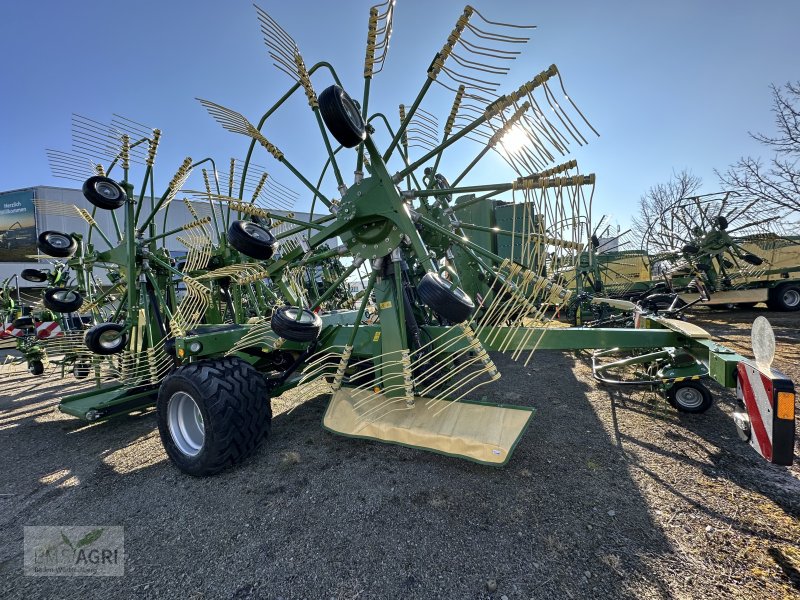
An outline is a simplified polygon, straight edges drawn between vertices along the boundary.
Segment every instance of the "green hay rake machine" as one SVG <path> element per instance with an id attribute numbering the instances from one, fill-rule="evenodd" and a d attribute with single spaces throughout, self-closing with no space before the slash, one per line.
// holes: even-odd
<path id="1" fill-rule="evenodd" d="M 759 215 L 758 219 L 752 218 L 758 201 L 743 199 L 731 191 L 683 198 L 668 206 L 660 217 L 654 220 L 644 236 L 644 248 L 653 264 L 661 268 L 677 291 L 684 291 L 689 280 L 697 273 L 701 273 L 711 292 L 710 305 L 728 308 L 736 306 L 749 307 L 765 301 L 772 310 L 792 311 L 800 309 L 800 242 L 782 231 L 786 215 L 778 214 Z M 681 293 L 681 301 L 690 301 L 696 298 L 696 293 Z"/>
<path id="2" fill-rule="evenodd" d="M 733 388 L 746 360 L 713 342 L 706 333 L 681 321 L 643 315 L 637 329 L 563 328 L 548 316 L 570 300 L 571 292 L 544 275 L 584 238 L 596 177 L 580 173 L 574 160 L 551 167 L 572 143 L 584 144 L 591 127 L 567 93 L 555 64 L 506 94 L 498 93 L 500 79 L 526 40 L 529 27 L 493 22 L 468 5 L 430 66 L 411 106 L 402 105 L 396 129 L 382 112 L 370 112 L 371 79 L 384 68 L 395 3 L 391 1 L 370 9 L 363 91 L 359 104 L 345 92 L 337 72 L 325 61 L 307 67 L 294 39 L 265 12 L 256 8 L 261 31 L 275 65 L 293 80 L 287 91 L 257 122 L 209 100 L 199 101 L 225 129 L 250 138 L 245 160 L 232 162 L 226 191 L 206 173 L 200 190 L 188 189 L 188 176 L 199 164 L 187 158 L 159 199 L 152 192 L 154 159 L 160 132 L 113 133 L 119 150 L 84 183 L 84 195 L 96 208 L 113 212 L 117 236 L 101 235 L 108 248 L 100 251 L 87 239 L 67 262 L 94 278 L 99 268 L 118 274 L 116 281 L 81 307 L 98 321 L 85 335 L 85 344 L 95 355 L 107 357 L 100 387 L 62 399 L 60 410 L 91 422 L 156 403 L 160 434 L 167 453 L 181 471 L 207 476 L 245 459 L 268 435 L 271 423 L 270 398 L 293 388 L 306 395 L 307 385 L 322 385 L 331 398 L 322 425 L 334 433 L 421 448 L 490 465 L 505 465 L 532 416 L 532 408 L 484 404 L 467 398 L 471 391 L 502 378 L 488 351 L 501 351 L 528 364 L 536 350 L 612 349 L 624 357 L 597 356 L 596 377 L 612 383 L 621 367 L 641 366 L 636 383 L 663 390 L 678 409 L 696 413 L 708 408 L 703 376 Z M 325 162 L 316 186 L 271 139 L 268 126 L 281 105 L 302 94 L 318 126 Z M 309 219 L 298 219 L 259 200 L 272 175 L 253 166 L 253 157 L 263 150 L 290 173 L 312 198 Z M 770 449 L 755 448 L 768 459 L 785 465 L 794 434 L 792 383 L 759 366 L 774 391 L 767 402 L 779 403 Z M 461 184 L 491 149 L 518 175 L 508 182 Z M 440 134 L 437 120 L 420 106 L 436 83 L 454 95 L 451 112 Z M 181 192 L 193 217 L 179 232 L 155 229 L 160 215 Z M 481 144 L 471 163 L 453 168 L 452 184 L 443 172 L 448 148 L 469 138 Z M 135 147 L 144 149 L 145 176 L 137 194 L 131 182 L 129 156 Z M 186 257 L 180 263 L 167 253 L 162 241 L 178 233 L 185 235 Z M 346 183 L 344 162 L 353 165 L 353 180 Z M 314 85 L 319 79 L 328 79 L 321 94 Z M 750 435 L 744 410 L 740 430 Z"/>
<path id="3" fill-rule="evenodd" d="M 82 303 L 81 297 L 65 288 L 69 281 L 69 271 L 64 263 L 56 263 L 50 270 L 24 269 L 19 276 L 24 280 L 36 284 L 47 284 L 40 294 L 22 293 L 19 288 L 17 276 L 3 283 L 0 298 L 3 328 L 0 332 L 0 339 L 15 339 L 15 351 L 22 357 L 8 356 L 2 366 L 3 373 L 10 375 L 23 365 L 33 375 L 38 376 L 43 374 L 47 365 L 60 366 L 62 376 L 69 368 L 78 379 L 88 376 L 88 365 L 92 355 L 86 348 L 79 348 L 77 352 L 61 352 L 58 348 L 62 337 L 72 332 L 81 330 L 84 324 L 74 313 Z M 12 279 L 16 284 L 11 287 Z"/>

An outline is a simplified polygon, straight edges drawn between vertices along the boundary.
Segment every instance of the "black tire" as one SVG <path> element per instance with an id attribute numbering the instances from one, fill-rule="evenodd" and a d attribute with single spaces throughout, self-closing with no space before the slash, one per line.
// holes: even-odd
<path id="1" fill-rule="evenodd" d="M 272 257 L 278 245 L 278 241 L 268 228 L 250 221 L 234 221 L 230 226 L 228 232 L 228 240 L 231 246 L 241 253 L 249 257 L 259 260 L 266 260 Z"/>
<path id="2" fill-rule="evenodd" d="M 758 256 L 751 253 L 745 253 L 741 258 L 750 265 L 759 266 L 763 264 L 763 259 Z"/>
<path id="3" fill-rule="evenodd" d="M 800 310 L 800 284 L 792 283 L 784 283 L 769 291 L 768 307 L 774 310 L 792 312 Z"/>
<path id="4" fill-rule="evenodd" d="M 127 333 L 124 333 L 124 327 L 116 323 L 102 323 L 94 326 L 87 330 L 84 339 L 85 344 L 90 351 L 99 355 L 111 355 L 119 353 L 125 349 L 127 341 Z"/>
<path id="5" fill-rule="evenodd" d="M 320 113 L 326 126 L 335 139 L 345 148 L 352 148 L 363 142 L 366 138 L 367 133 L 365 124 L 361 113 L 356 104 L 343 89 L 336 85 L 332 85 L 324 90 L 318 97 Z"/>
<path id="6" fill-rule="evenodd" d="M 100 209 L 109 210 L 114 210 L 124 205 L 128 199 L 124 189 L 115 181 L 107 177 L 101 176 L 93 176 L 86 180 L 82 187 L 83 194 L 87 201 Z"/>
<path id="7" fill-rule="evenodd" d="M 475 306 L 472 300 L 464 291 L 459 288 L 450 289 L 450 283 L 437 274 L 429 271 L 421 280 L 417 287 L 417 291 L 420 298 L 436 314 L 452 323 L 460 323 L 468 319 L 474 310 Z"/>
<path id="8" fill-rule="evenodd" d="M 38 236 L 37 243 L 37 247 L 40 251 L 49 256 L 59 258 L 67 258 L 73 255 L 76 251 L 78 246 L 76 241 L 71 235 L 56 231 L 44 231 Z"/>
<path id="9" fill-rule="evenodd" d="M 44 366 L 41 360 L 33 360 L 28 362 L 28 370 L 31 375 L 37 376 L 41 375 L 44 371 Z"/>
<path id="10" fill-rule="evenodd" d="M 45 271 L 37 269 L 23 269 L 20 274 L 21 278 L 26 281 L 36 283 L 42 283 L 48 280 L 48 275 Z"/>
<path id="11" fill-rule="evenodd" d="M 241 462 L 253 454 L 263 440 L 269 436 L 272 415 L 268 388 L 262 375 L 248 363 L 236 357 L 227 357 L 222 359 L 198 361 L 178 368 L 165 379 L 160 388 L 157 404 L 158 427 L 162 443 L 168 456 L 181 472 L 194 476 L 209 476 Z"/>
<path id="12" fill-rule="evenodd" d="M 653 310 L 663 311 L 669 309 L 672 305 L 676 298 L 676 296 L 672 294 L 651 294 L 640 301 L 641 306 Z M 686 302 L 677 297 L 676 308 L 680 308 L 686 305 Z"/>
<path id="13" fill-rule="evenodd" d="M 687 244 L 683 246 L 682 251 L 685 254 L 693 254 L 691 255 L 697 254 L 700 252 L 700 248 L 697 246 L 693 244 Z"/>
<path id="14" fill-rule="evenodd" d="M 734 306 L 739 309 L 751 309 L 755 307 L 758 303 L 754 302 L 749 302 L 751 303 L 738 303 Z"/>
<path id="15" fill-rule="evenodd" d="M 275 310 L 271 319 L 271 328 L 274 333 L 290 341 L 299 342 L 307 342 L 316 340 L 320 334 L 322 326 L 322 322 L 319 315 L 307 309 L 301 309 L 290 306 L 284 306 Z M 301 312 L 300 320 L 297 319 L 298 312 Z"/>
<path id="16" fill-rule="evenodd" d="M 707 304 L 709 310 L 723 311 L 730 310 L 734 310 L 740 306 L 735 303 L 723 303 L 719 304 Z"/>
<path id="17" fill-rule="evenodd" d="M 715 225 L 721 230 L 723 230 L 723 231 L 727 229 L 729 224 L 727 218 L 721 215 L 716 217 L 715 221 Z"/>
<path id="18" fill-rule="evenodd" d="M 48 288 L 43 295 L 43 303 L 46 308 L 55 312 L 62 313 L 71 313 L 77 311 L 82 305 L 84 300 L 80 293 L 76 291 L 63 288 Z"/>
<path id="19" fill-rule="evenodd" d="M 89 376 L 91 372 L 91 364 L 87 363 L 74 363 L 72 371 L 73 375 L 76 379 L 83 379 Z"/>
<path id="20" fill-rule="evenodd" d="M 667 392 L 667 402 L 680 412 L 695 414 L 703 413 L 709 409 L 713 403 L 712 395 L 705 385 L 697 381 L 686 381 L 675 383 Z"/>
<path id="21" fill-rule="evenodd" d="M 23 316 L 16 319 L 12 322 L 12 327 L 15 329 L 25 330 L 34 329 L 35 326 L 33 318 L 30 316 Z"/>

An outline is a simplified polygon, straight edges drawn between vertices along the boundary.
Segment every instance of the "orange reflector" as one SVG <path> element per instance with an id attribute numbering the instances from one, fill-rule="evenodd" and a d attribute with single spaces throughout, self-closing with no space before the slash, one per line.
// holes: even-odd
<path id="1" fill-rule="evenodd" d="M 375 392 L 373 393 L 380 393 L 381 389 L 380 387 L 376 386 L 375 386 L 373 391 Z"/>
<path id="2" fill-rule="evenodd" d="M 179 348 L 181 349 L 178 349 L 177 353 L 179 357 L 183 358 L 185 354 L 185 350 L 183 348 Z"/>
<path id="3" fill-rule="evenodd" d="M 795 394 L 790 392 L 778 392 L 777 405 L 777 418 L 784 419 L 793 420 L 795 411 Z"/>

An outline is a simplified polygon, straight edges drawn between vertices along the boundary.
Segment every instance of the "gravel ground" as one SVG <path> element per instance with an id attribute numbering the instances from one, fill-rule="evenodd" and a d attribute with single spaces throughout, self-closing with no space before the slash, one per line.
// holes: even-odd
<path id="1" fill-rule="evenodd" d="M 208 479 L 186 478 L 170 465 L 161 447 L 153 411 L 87 426 L 54 410 L 59 396 L 81 389 L 75 379 L 35 379 L 27 375 L 4 379 L 0 407 L 0 526 L 4 533 L 0 553 L 0 596 L 11 598 L 63 597 L 220 598 L 495 598 L 795 598 L 800 588 L 800 469 L 769 466 L 737 439 L 730 417 L 734 398 L 725 392 L 704 416 L 679 415 L 661 400 L 643 392 L 621 394 L 594 386 L 585 359 L 568 354 L 539 352 L 530 368 L 495 356 L 504 379 L 484 395 L 491 400 L 535 406 L 538 411 L 508 466 L 498 469 L 414 450 L 333 436 L 319 426 L 326 403 L 320 397 L 274 417 L 271 441 L 242 466 Z M 21 574 L 23 525 L 121 525 L 125 527 L 126 576 L 104 578 L 26 577 Z M 695 319 L 744 353 L 754 311 L 731 313 L 698 311 Z M 800 316 L 770 314 L 779 339 L 779 366 L 800 382 Z"/>

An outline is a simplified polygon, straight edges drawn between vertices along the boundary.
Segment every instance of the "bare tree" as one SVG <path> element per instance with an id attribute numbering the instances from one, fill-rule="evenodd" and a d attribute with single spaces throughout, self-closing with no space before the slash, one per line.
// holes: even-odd
<path id="1" fill-rule="evenodd" d="M 678 251 L 691 235 L 692 230 L 702 222 L 698 217 L 699 208 L 693 203 L 680 203 L 680 200 L 694 195 L 702 186 L 702 179 L 684 169 L 674 173 L 668 182 L 652 186 L 639 200 L 638 214 L 632 217 L 632 231 L 640 242 L 641 247 L 651 253 Z M 674 210 L 679 203 L 680 210 Z"/>
<path id="2" fill-rule="evenodd" d="M 760 208 L 782 211 L 800 211 L 800 81 L 793 83 L 789 82 L 782 87 L 771 86 L 777 136 L 750 133 L 751 137 L 767 147 L 772 153 L 772 158 L 766 166 L 760 159 L 751 157 L 742 157 L 724 173 L 716 172 L 724 187 L 736 190 L 741 194 L 763 202 Z"/>

